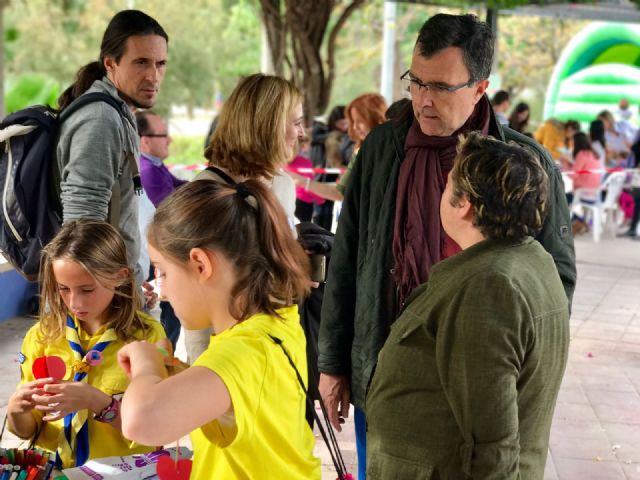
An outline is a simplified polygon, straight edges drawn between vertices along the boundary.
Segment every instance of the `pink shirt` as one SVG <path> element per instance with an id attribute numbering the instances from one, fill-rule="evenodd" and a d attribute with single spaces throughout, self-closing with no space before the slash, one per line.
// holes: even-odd
<path id="1" fill-rule="evenodd" d="M 298 155 L 289 163 L 287 169 L 299 174 L 300 175 L 308 178 L 313 179 L 314 175 L 313 173 L 299 172 L 295 169 L 306 168 L 313 168 L 313 164 L 311 160 L 301 155 Z M 305 190 L 303 186 L 296 186 L 296 198 L 306 203 L 313 203 L 320 205 L 324 203 L 325 199 Z"/>
<path id="2" fill-rule="evenodd" d="M 594 152 L 587 150 L 581 150 L 577 155 L 573 167 L 573 171 L 576 172 L 583 170 L 599 170 L 601 166 L 600 162 Z M 601 173 L 575 173 L 573 180 L 573 186 L 574 190 L 580 188 L 598 188 L 601 183 Z"/>

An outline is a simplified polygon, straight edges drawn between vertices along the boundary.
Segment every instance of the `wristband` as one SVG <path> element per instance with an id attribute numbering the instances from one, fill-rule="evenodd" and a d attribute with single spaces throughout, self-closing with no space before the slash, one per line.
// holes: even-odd
<path id="1" fill-rule="evenodd" d="M 113 397 L 111 403 L 101 411 L 101 412 L 94 416 L 94 420 L 104 423 L 112 423 L 117 417 L 119 413 L 120 409 L 120 402 L 117 398 Z"/>
<path id="2" fill-rule="evenodd" d="M 307 191 L 309 191 L 311 182 L 311 178 L 309 178 L 307 177 L 305 185 L 305 188 L 303 188 Z"/>

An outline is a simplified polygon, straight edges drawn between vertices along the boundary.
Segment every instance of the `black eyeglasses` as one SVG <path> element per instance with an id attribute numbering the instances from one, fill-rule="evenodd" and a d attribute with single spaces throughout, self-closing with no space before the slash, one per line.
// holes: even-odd
<path id="1" fill-rule="evenodd" d="M 448 94 L 473 85 L 475 82 L 472 78 L 468 82 L 458 85 L 453 85 L 453 86 L 441 83 L 428 82 L 424 82 L 413 76 L 408 69 L 400 78 L 400 80 L 405 82 L 408 84 L 407 91 L 411 92 L 412 90 L 416 93 L 425 89 L 434 94 Z"/>
<path id="2" fill-rule="evenodd" d="M 146 133 L 139 135 L 142 137 L 150 137 L 155 138 L 153 137 L 160 138 L 165 138 L 169 137 L 169 134 L 167 133 Z"/>

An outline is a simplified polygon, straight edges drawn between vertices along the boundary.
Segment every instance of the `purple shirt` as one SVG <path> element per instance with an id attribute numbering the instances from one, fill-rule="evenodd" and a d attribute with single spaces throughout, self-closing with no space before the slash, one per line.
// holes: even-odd
<path id="1" fill-rule="evenodd" d="M 140 158 L 140 174 L 143 187 L 147 195 L 155 207 L 156 207 L 179 186 L 187 182 L 177 178 L 171 174 L 167 167 L 163 164 L 161 160 L 147 154 L 141 153 Z"/>

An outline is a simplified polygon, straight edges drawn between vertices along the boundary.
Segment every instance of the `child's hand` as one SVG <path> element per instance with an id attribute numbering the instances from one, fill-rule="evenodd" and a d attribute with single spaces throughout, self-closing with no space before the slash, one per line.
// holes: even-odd
<path id="1" fill-rule="evenodd" d="M 36 402 L 33 397 L 36 395 L 42 395 L 44 392 L 44 386 L 49 383 L 53 382 L 54 378 L 44 378 L 29 382 L 19 385 L 16 391 L 9 400 L 8 405 L 8 410 L 15 413 L 26 413 L 32 411 L 36 406 Z"/>
<path id="2" fill-rule="evenodd" d="M 143 293 L 145 301 L 145 306 L 150 309 L 154 308 L 159 298 L 158 294 L 154 292 L 154 287 L 148 282 L 143 282 L 142 286 L 143 288 Z"/>
<path id="3" fill-rule="evenodd" d="M 168 339 L 164 338 L 155 343 L 160 350 L 163 355 L 164 366 L 165 366 L 170 377 L 171 376 L 175 375 L 189 368 L 188 364 L 183 362 L 179 359 L 173 355 L 173 350 L 171 342 Z"/>
<path id="4" fill-rule="evenodd" d="M 166 370 L 163 364 L 163 357 L 156 345 L 143 341 L 134 341 L 121 348 L 118 352 L 118 363 L 129 378 L 142 374 L 148 374 L 157 375 L 163 378 L 166 377 Z"/>
<path id="5" fill-rule="evenodd" d="M 34 408 L 45 413 L 42 421 L 55 421 L 60 419 L 73 412 L 85 409 L 94 411 L 96 402 L 106 395 L 104 393 L 87 383 L 81 382 L 68 382 L 64 382 L 50 383 L 45 386 L 43 394 L 33 395 L 33 399 L 37 405 Z"/>

